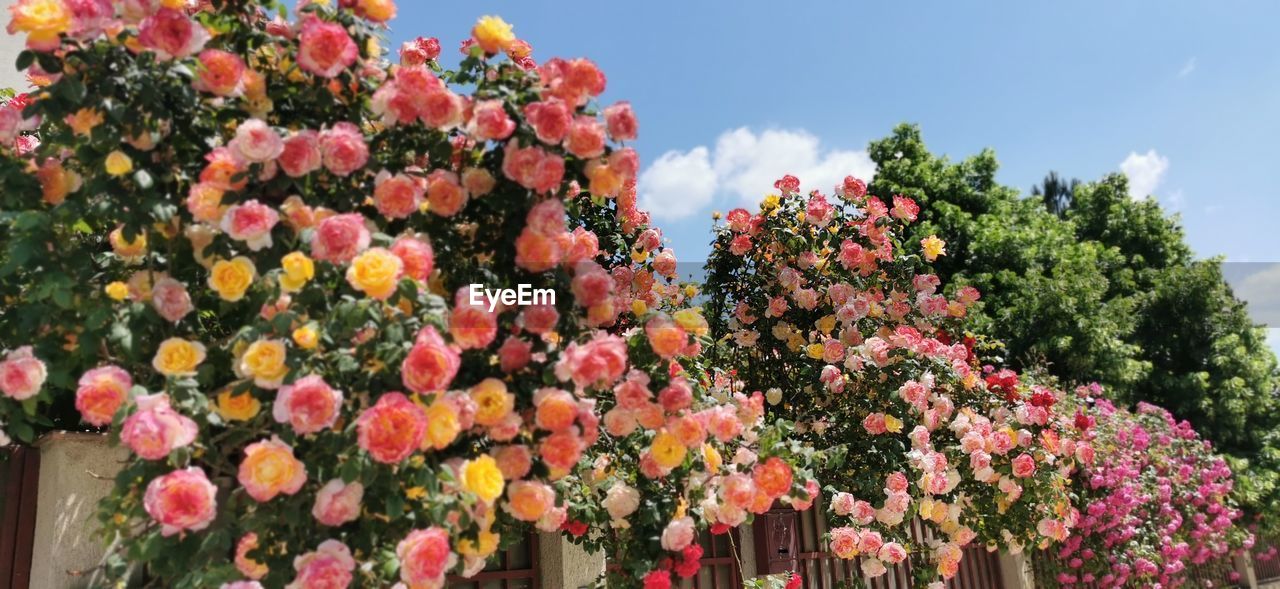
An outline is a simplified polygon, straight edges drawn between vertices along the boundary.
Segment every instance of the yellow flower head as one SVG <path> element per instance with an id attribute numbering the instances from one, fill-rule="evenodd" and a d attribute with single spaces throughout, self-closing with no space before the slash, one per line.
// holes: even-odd
<path id="1" fill-rule="evenodd" d="M 493 426 L 502 423 L 514 408 L 514 396 L 509 393 L 506 386 L 502 381 L 495 378 L 487 378 L 471 388 L 470 395 L 477 407 L 474 420 L 476 424 L 484 426 Z"/>
<path id="2" fill-rule="evenodd" d="M 650 452 L 655 462 L 664 469 L 673 469 L 682 464 L 687 453 L 687 449 L 680 441 L 678 437 L 663 429 L 654 438 L 650 447 Z"/>
<path id="3" fill-rule="evenodd" d="M 458 413 L 452 404 L 441 401 L 436 401 L 426 408 L 427 420 L 426 436 L 423 444 L 424 448 L 429 447 L 439 450 L 447 447 L 456 439 L 461 430 Z"/>
<path id="4" fill-rule="evenodd" d="M 246 391 L 236 395 L 230 390 L 225 390 L 217 395 L 216 412 L 224 419 L 228 421 L 246 421 L 252 419 L 260 412 L 261 404 L 250 392 Z"/>
<path id="5" fill-rule="evenodd" d="M 817 328 L 824 334 L 830 334 L 835 327 L 837 319 L 834 315 L 826 315 L 817 321 Z"/>
<path id="6" fill-rule="evenodd" d="M 474 541 L 468 538 L 461 538 L 456 541 L 456 549 L 458 553 L 464 556 L 471 556 L 481 558 L 486 558 L 497 550 L 499 543 L 500 535 L 488 529 L 483 529 L 478 532 L 477 540 Z"/>
<path id="7" fill-rule="evenodd" d="M 76 135 L 87 136 L 91 133 L 93 129 L 104 121 L 104 115 L 95 109 L 90 107 L 86 107 L 67 117 L 67 123 Z"/>
<path id="8" fill-rule="evenodd" d="M 254 264 L 248 257 L 239 256 L 230 260 L 221 260 L 213 264 L 209 279 L 209 286 L 219 294 L 220 298 L 229 302 L 235 302 L 241 300 L 256 278 L 257 273 Z"/>
<path id="9" fill-rule="evenodd" d="M 505 481 L 495 459 L 487 453 L 463 464 L 459 474 L 462 485 L 465 490 L 475 495 L 483 502 L 491 505 L 502 495 L 505 485 Z"/>
<path id="10" fill-rule="evenodd" d="M 242 375 L 253 378 L 258 386 L 265 388 L 276 388 L 281 384 L 289 369 L 286 363 L 287 351 L 284 341 L 277 339 L 261 339 L 250 344 L 238 361 L 237 368 Z"/>
<path id="11" fill-rule="evenodd" d="M 698 308 L 685 308 L 673 313 L 673 318 L 677 324 L 688 332 L 696 336 L 705 336 L 709 330 L 708 324 Z"/>
<path id="12" fill-rule="evenodd" d="M 108 174 L 115 176 L 122 176 L 129 173 L 133 170 L 133 163 L 130 157 L 120 150 L 115 150 L 108 155 L 105 161 L 105 168 Z"/>
<path id="13" fill-rule="evenodd" d="M 318 332 L 312 324 L 307 324 L 295 329 L 292 333 L 292 338 L 295 344 L 300 348 L 306 350 L 310 350 L 316 348 L 318 344 Z"/>
<path id="14" fill-rule="evenodd" d="M 296 251 L 286 255 L 281 259 L 282 273 L 279 278 L 279 282 L 284 292 L 296 292 L 302 289 L 305 284 L 313 278 L 315 273 L 313 261 L 304 253 Z"/>
<path id="15" fill-rule="evenodd" d="M 921 245 L 923 254 L 927 260 L 931 262 L 941 255 L 946 255 L 945 247 L 946 243 L 935 235 L 931 235 L 921 240 Z"/>
<path id="16" fill-rule="evenodd" d="M 487 15 L 481 17 L 473 28 L 472 33 L 473 37 L 486 53 L 493 54 L 506 49 L 516 38 L 511 25 L 498 16 Z"/>
<path id="17" fill-rule="evenodd" d="M 403 264 L 399 257 L 384 248 L 372 248 L 360 254 L 352 261 L 346 275 L 347 281 L 355 288 L 376 299 L 385 300 L 394 293 L 398 280 L 403 272 Z"/>
<path id="18" fill-rule="evenodd" d="M 723 462 L 721 454 L 709 443 L 704 443 L 702 448 L 703 458 L 708 472 L 714 474 L 718 472 Z"/>
<path id="19" fill-rule="evenodd" d="M 826 348 L 820 343 L 814 343 L 807 346 L 806 351 L 808 356 L 812 359 L 822 359 Z"/>
<path id="20" fill-rule="evenodd" d="M 108 297 L 116 301 L 122 301 L 129 296 L 129 289 L 126 283 L 119 281 L 114 281 L 105 286 L 104 290 Z"/>
<path id="21" fill-rule="evenodd" d="M 886 431 L 894 433 L 901 433 L 904 424 L 902 420 L 892 415 L 886 415 L 885 422 Z"/>
<path id="22" fill-rule="evenodd" d="M 631 306 L 631 310 L 633 315 L 640 317 L 646 314 L 648 310 L 648 306 L 643 299 L 633 299 Z"/>
<path id="23" fill-rule="evenodd" d="M 767 212 L 777 208 L 780 202 L 780 196 L 771 194 L 766 196 L 761 203 L 761 212 Z"/>
<path id="24" fill-rule="evenodd" d="M 205 359 L 206 349 L 201 343 L 188 341 L 177 337 L 164 340 L 158 348 L 152 362 L 153 368 L 159 373 L 165 376 L 187 376 L 194 375 L 199 364 Z"/>
<path id="25" fill-rule="evenodd" d="M 46 49 L 56 48 L 59 44 L 59 35 L 69 30 L 72 24 L 73 15 L 61 0 L 21 0 L 10 7 L 12 19 L 8 31 L 28 33 L 28 47 Z"/>

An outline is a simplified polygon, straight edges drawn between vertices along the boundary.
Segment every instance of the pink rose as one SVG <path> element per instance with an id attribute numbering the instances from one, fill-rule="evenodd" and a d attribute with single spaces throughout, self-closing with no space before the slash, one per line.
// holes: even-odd
<path id="1" fill-rule="evenodd" d="M 33 355 L 31 346 L 24 346 L 9 352 L 3 361 L 0 361 L 0 392 L 15 400 L 21 401 L 35 396 L 43 385 L 47 377 L 47 369 L 44 363 Z"/>
<path id="2" fill-rule="evenodd" d="M 480 306 L 464 305 L 454 308 L 449 317 L 449 330 L 453 340 L 461 349 L 483 349 L 493 342 L 497 334 L 497 315 Z"/>
<path id="3" fill-rule="evenodd" d="M 328 482 L 319 490 L 311 513 L 319 523 L 328 526 L 340 526 L 356 519 L 360 516 L 364 489 L 362 483 L 354 482 L 347 484 L 340 479 L 333 479 Z"/>
<path id="4" fill-rule="evenodd" d="M 521 148 L 518 140 L 511 140 L 504 149 L 503 170 L 504 175 L 526 188 L 539 193 L 550 193 L 559 187 L 564 175 L 565 167 L 563 158 L 547 152 L 540 147 L 534 146 L 526 148 Z"/>
<path id="5" fill-rule="evenodd" d="M 296 131 L 284 140 L 278 162 L 282 170 L 290 177 L 296 178 L 304 176 L 319 169 L 322 165 L 322 154 L 320 149 L 319 134 L 313 130 Z"/>
<path id="6" fill-rule="evenodd" d="M 180 11 L 168 8 L 162 8 L 141 22 L 138 29 L 138 41 L 143 47 L 156 53 L 158 59 L 163 61 L 186 58 L 200 50 L 210 37 L 209 33 L 200 25 Z"/>
<path id="7" fill-rule="evenodd" d="M 854 496 L 849 493 L 843 492 L 838 492 L 833 495 L 831 502 L 831 508 L 836 515 L 843 516 L 848 516 L 852 514 L 857 501 Z"/>
<path id="8" fill-rule="evenodd" d="M 207 527 L 216 516 L 216 488 L 208 479 L 201 467 L 189 467 L 182 470 L 176 470 L 152 480 L 147 486 L 143 500 L 144 508 L 154 521 L 160 524 L 162 536 L 169 536 L 185 531 L 198 531 Z"/>
<path id="9" fill-rule="evenodd" d="M 110 425 L 115 414 L 124 403 L 133 384 L 131 376 L 122 368 L 112 365 L 107 365 L 89 370 L 79 379 L 76 394 L 76 407 L 85 422 L 100 427 Z"/>
<path id="10" fill-rule="evenodd" d="M 397 545 L 396 554 L 400 562 L 400 576 L 403 581 L 411 586 L 441 586 L 446 572 L 457 564 L 457 555 L 451 550 L 449 534 L 444 528 L 434 527 L 413 530 Z"/>
<path id="11" fill-rule="evenodd" d="M 298 556 L 293 563 L 298 576 L 284 589 L 345 589 L 351 584 L 356 563 L 347 546 L 337 540 L 330 539 L 321 543 L 315 551 Z"/>
<path id="12" fill-rule="evenodd" d="M 855 529 L 847 527 L 841 527 L 830 530 L 830 550 L 838 557 L 844 559 L 851 559 L 855 557 L 858 551 L 858 533 Z"/>
<path id="13" fill-rule="evenodd" d="M 232 206 L 226 212 L 222 218 L 221 227 L 226 234 L 233 239 L 244 242 L 251 251 L 258 251 L 272 246 L 271 230 L 279 222 L 279 215 L 276 210 L 255 200 L 250 200 L 243 203 Z"/>
<path id="14" fill-rule="evenodd" d="M 429 394 L 447 389 L 452 382 L 460 366 L 460 358 L 458 352 L 452 347 L 447 345 L 434 327 L 426 326 L 416 336 L 415 342 L 402 364 L 401 368 L 403 384 L 411 391 L 421 394 Z"/>
<path id="15" fill-rule="evenodd" d="M 371 236 L 364 217 L 358 213 L 346 213 L 325 218 L 317 225 L 311 243 L 311 257 L 317 260 L 326 261 L 336 264 L 346 264 L 370 246 Z"/>
<path id="16" fill-rule="evenodd" d="M 473 109 L 472 119 L 468 129 L 474 138 L 481 141 L 490 140 L 505 140 L 513 133 L 517 124 L 511 119 L 504 106 L 504 100 L 498 99 L 477 101 Z"/>
<path id="17" fill-rule="evenodd" d="M 374 202 L 379 212 L 389 219 L 399 219 L 406 218 L 417 211 L 423 196 L 423 190 L 416 180 L 409 176 L 402 174 L 393 175 L 384 170 L 375 177 Z"/>
<path id="18" fill-rule="evenodd" d="M 398 392 L 384 393 L 374 405 L 363 412 L 357 420 L 358 445 L 369 453 L 374 460 L 386 464 L 397 464 L 422 446 L 426 435 L 427 415 L 423 408 L 409 400 L 404 394 Z"/>
<path id="19" fill-rule="evenodd" d="M 279 423 L 289 423 L 297 434 L 302 435 L 319 432 L 332 426 L 340 414 L 343 397 L 342 392 L 331 387 L 318 375 L 309 375 L 279 389 L 273 408 L 273 417 Z"/>
<path id="20" fill-rule="evenodd" d="M 498 350 L 499 364 L 501 369 L 507 373 L 513 373 L 525 367 L 531 361 L 532 344 L 515 336 L 509 336 Z"/>
<path id="21" fill-rule="evenodd" d="M 120 435 L 121 441 L 140 457 L 149 460 L 159 460 L 167 457 L 173 449 L 187 446 L 194 441 L 198 433 L 198 426 L 193 420 L 173 410 L 166 394 L 158 394 L 138 396 L 135 400 L 139 410 L 131 415 L 124 421 Z"/>
<path id="22" fill-rule="evenodd" d="M 900 544 L 896 542 L 887 542 L 881 546 L 877 553 L 877 558 L 889 564 L 896 564 L 901 562 L 906 559 L 907 555 L 906 549 Z"/>
<path id="23" fill-rule="evenodd" d="M 526 225 L 528 229 L 541 235 L 552 237 L 562 235 L 566 230 L 566 213 L 562 202 L 556 198 L 551 198 L 542 201 L 533 206 L 526 216 Z"/>
<path id="24" fill-rule="evenodd" d="M 578 304 L 584 307 L 589 307 L 603 302 L 613 295 L 615 284 L 612 276 L 598 264 L 592 261 L 582 261 L 575 268 L 575 274 L 571 284 L 571 289 Z"/>
<path id="25" fill-rule="evenodd" d="M 523 329 L 533 334 L 545 334 L 554 330 L 559 322 L 559 311 L 552 305 L 539 304 L 525 307 L 520 315 L 520 323 Z"/>
<path id="26" fill-rule="evenodd" d="M 459 182 L 457 174 L 448 170 L 436 169 L 428 176 L 426 192 L 430 212 L 445 217 L 449 217 L 455 215 L 466 205 L 469 195 Z"/>
<path id="27" fill-rule="evenodd" d="M 572 112 L 569 106 L 562 101 L 555 99 L 530 103 L 525 108 L 525 114 L 529 123 L 534 129 L 535 133 L 539 140 L 545 143 L 555 145 L 563 141 L 568 134 L 572 119 Z"/>
<path id="28" fill-rule="evenodd" d="M 671 520 L 662 532 L 660 542 L 663 549 L 670 551 L 677 552 L 682 550 L 693 542 L 696 531 L 693 518 L 686 516 Z"/>
<path id="29" fill-rule="evenodd" d="M 263 163 L 272 161 L 280 157 L 284 149 L 284 143 L 279 134 L 261 119 L 251 118 L 238 126 L 235 136 L 227 145 L 246 162 Z"/>
<path id="30" fill-rule="evenodd" d="M 152 305 L 161 316 L 168 321 L 176 323 L 194 309 L 191 298 L 185 286 L 181 282 L 169 277 L 165 277 L 156 281 L 152 287 Z"/>
<path id="31" fill-rule="evenodd" d="M 199 64 L 196 79 L 193 84 L 197 90 L 225 97 L 239 95 L 244 88 L 243 79 L 246 69 L 245 63 L 237 54 L 217 49 L 206 49 L 199 54 Z"/>
<path id="32" fill-rule="evenodd" d="M 629 101 L 620 101 L 604 109 L 603 114 L 605 118 L 609 136 L 616 141 L 627 141 L 636 140 L 638 133 L 638 123 Z"/>
<path id="33" fill-rule="evenodd" d="M 1028 478 L 1034 475 L 1036 471 L 1036 464 L 1034 458 L 1028 454 L 1021 454 L 1012 461 L 1012 468 L 1014 476 L 1020 478 Z"/>
<path id="34" fill-rule="evenodd" d="M 368 147 L 362 134 L 355 124 L 344 121 L 336 124 L 322 132 L 319 137 L 319 143 L 324 167 L 334 174 L 340 176 L 347 176 L 363 167 L 367 162 L 369 155 Z"/>
<path id="35" fill-rule="evenodd" d="M 565 142 L 566 150 L 578 157 L 585 159 L 598 157 L 604 153 L 605 145 L 605 128 L 596 118 L 588 116 L 577 116 L 569 127 L 568 135 Z"/>
<path id="36" fill-rule="evenodd" d="M 333 78 L 354 63 L 358 57 L 358 47 L 341 24 L 324 22 L 314 15 L 308 15 L 301 24 L 301 31 L 299 35 L 298 65 L 305 71 L 324 78 Z"/>
<path id="37" fill-rule="evenodd" d="M 532 454 L 527 446 L 519 444 L 501 446 L 492 452 L 499 469 L 506 480 L 516 480 L 525 477 L 532 468 Z"/>
<path id="38" fill-rule="evenodd" d="M 423 124 L 429 127 L 444 130 L 449 130 L 461 124 L 463 119 L 465 100 L 442 85 L 426 91 L 422 96 L 418 115 Z"/>
<path id="39" fill-rule="evenodd" d="M 903 492 L 907 490 L 909 484 L 907 478 L 904 473 L 899 471 L 890 474 L 886 480 L 886 490 L 893 492 Z"/>
<path id="40" fill-rule="evenodd" d="M 628 360 L 626 343 L 618 336 L 601 334 L 584 344 L 570 343 L 555 368 L 557 377 L 562 381 L 572 379 L 578 387 L 600 386 L 610 386 L 620 378 L 626 368 Z"/>

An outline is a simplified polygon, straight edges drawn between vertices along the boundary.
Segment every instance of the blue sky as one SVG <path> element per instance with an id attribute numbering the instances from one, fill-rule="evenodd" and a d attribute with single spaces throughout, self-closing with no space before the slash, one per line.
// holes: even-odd
<path id="1" fill-rule="evenodd" d="M 771 188 L 765 180 L 786 171 L 822 179 L 866 163 L 860 151 L 903 121 L 919 123 L 931 150 L 959 158 L 991 146 L 1001 160 L 1000 181 L 1026 190 L 1049 170 L 1088 180 L 1119 169 L 1122 163 L 1170 209 L 1180 211 L 1191 245 L 1200 256 L 1223 255 L 1231 262 L 1280 262 L 1280 178 L 1280 45 L 1273 26 L 1280 21 L 1280 3 L 1270 2 L 910 2 L 869 4 L 842 2 L 512 2 L 429 3 L 404 1 L 391 28 L 394 42 L 422 34 L 441 38 L 447 64 L 477 16 L 496 13 L 515 25 L 517 34 L 533 44 L 536 58 L 588 56 L 610 77 L 604 101 L 631 100 L 641 121 L 638 148 L 652 182 L 640 190 L 683 260 L 699 260 L 706 254 L 710 210 L 726 210 Z"/>

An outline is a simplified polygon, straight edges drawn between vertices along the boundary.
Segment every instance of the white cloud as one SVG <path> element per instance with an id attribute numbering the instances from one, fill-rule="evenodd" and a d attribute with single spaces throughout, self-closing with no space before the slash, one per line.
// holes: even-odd
<path id="1" fill-rule="evenodd" d="M 1169 167 L 1169 162 L 1168 158 L 1157 153 L 1153 148 L 1143 155 L 1132 151 L 1120 164 L 1120 169 L 1129 179 L 1129 193 L 1132 198 L 1141 199 L 1153 194 L 1161 182 Z"/>
<path id="2" fill-rule="evenodd" d="M 668 151 L 641 173 L 637 181 L 639 205 L 659 218 L 675 219 L 689 216 L 710 204 L 718 185 L 716 173 L 711 167 L 708 149 L 703 145 L 686 152 Z"/>
<path id="3" fill-rule="evenodd" d="M 1197 61 L 1196 57 L 1191 57 L 1178 72 L 1177 77 L 1182 78 L 1188 76 L 1195 71 L 1197 65 Z"/>
<path id="4" fill-rule="evenodd" d="M 865 150 L 824 150 L 818 137 L 804 130 L 768 130 L 758 133 L 743 127 L 721 133 L 716 142 L 713 156 L 706 146 L 700 146 L 686 152 L 668 151 L 640 175 L 639 186 L 641 205 L 658 218 L 677 219 L 694 214 L 709 204 L 716 193 L 732 197 L 732 205 L 755 204 L 773 188 L 773 182 L 789 173 L 801 179 L 803 191 L 815 189 L 828 193 L 849 174 L 869 182 L 875 172 L 875 165 Z"/>

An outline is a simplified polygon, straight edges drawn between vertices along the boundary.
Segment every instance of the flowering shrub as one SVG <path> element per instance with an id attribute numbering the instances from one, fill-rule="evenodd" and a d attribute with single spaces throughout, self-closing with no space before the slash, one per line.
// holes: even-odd
<path id="1" fill-rule="evenodd" d="M 764 389 L 775 413 L 794 420 L 811 445 L 847 449 L 842 460 L 833 460 L 817 474 L 833 493 L 827 500 L 833 517 L 829 549 L 842 558 L 864 557 L 862 573 L 874 577 L 915 554 L 920 581 L 955 575 L 965 545 L 973 541 L 1012 548 L 1064 540 L 1076 517 L 1066 492 L 1066 479 L 1078 455 L 1088 455 L 1088 445 L 1068 437 L 1052 391 L 1020 383 L 1017 373 L 980 368 L 969 337 L 959 342 L 966 310 L 980 295 L 968 286 L 946 295 L 927 265 L 946 253 L 945 243 L 934 235 L 911 245 L 899 239 L 919 209 L 911 199 L 899 195 L 890 206 L 867 193 L 864 183 L 850 176 L 837 188 L 834 200 L 816 191 L 806 197 L 797 193 L 799 180 L 789 175 L 776 183 L 779 194 L 765 197 L 757 214 L 735 208 L 717 230 L 707 287 L 713 332 L 726 340 L 724 360 L 750 388 Z M 914 544 L 908 532 L 912 519 L 920 519 L 935 532 L 929 545 Z"/>
<path id="2" fill-rule="evenodd" d="M 1075 425 L 1097 450 L 1097 460 L 1081 468 L 1075 483 L 1081 515 L 1077 528 L 1048 563 L 1062 587 L 1183 586 L 1188 581 L 1187 567 L 1221 559 L 1237 548 L 1252 546 L 1253 538 L 1238 522 L 1241 513 L 1232 500 L 1233 476 L 1225 461 L 1184 421 L 1178 422 L 1167 410 L 1141 402 L 1134 411 L 1119 408 L 1101 396 L 1102 390 L 1096 384 L 1078 388 L 1076 397 L 1064 401 L 1076 410 Z"/>
<path id="3" fill-rule="evenodd" d="M 379 32 L 396 11 L 392 0 L 301 3 L 287 19 L 267 13 L 276 3 L 212 0 L 195 9 L 173 2 L 19 0 L 9 29 L 29 34 L 19 62 L 41 86 L 28 105 L 0 116 L 3 294 L 0 416 L 28 440 L 48 404 L 70 397 L 85 424 L 109 428 L 131 455 L 100 511 L 107 532 L 121 538 L 107 565 L 110 577 L 141 563 L 158 582 L 171 587 L 439 587 L 449 574 L 472 575 L 499 548 L 535 528 L 566 533 L 617 558 L 614 584 L 659 587 L 698 571 L 698 531 L 724 531 L 779 501 L 804 509 L 818 491 L 786 424 L 765 425 L 763 395 L 747 393 L 699 359 L 708 329 L 688 287 L 675 283 L 675 257 L 635 203 L 634 113 L 625 101 L 600 108 L 606 77 L 589 59 L 534 61 L 531 47 L 495 16 L 477 21 L 457 69 L 443 69 L 435 39 L 410 41 L 391 66 L 379 46 Z M 560 295 L 528 305 L 488 290 L 519 284 Z M 24 155 L 17 139 L 30 128 L 42 142 Z"/>

